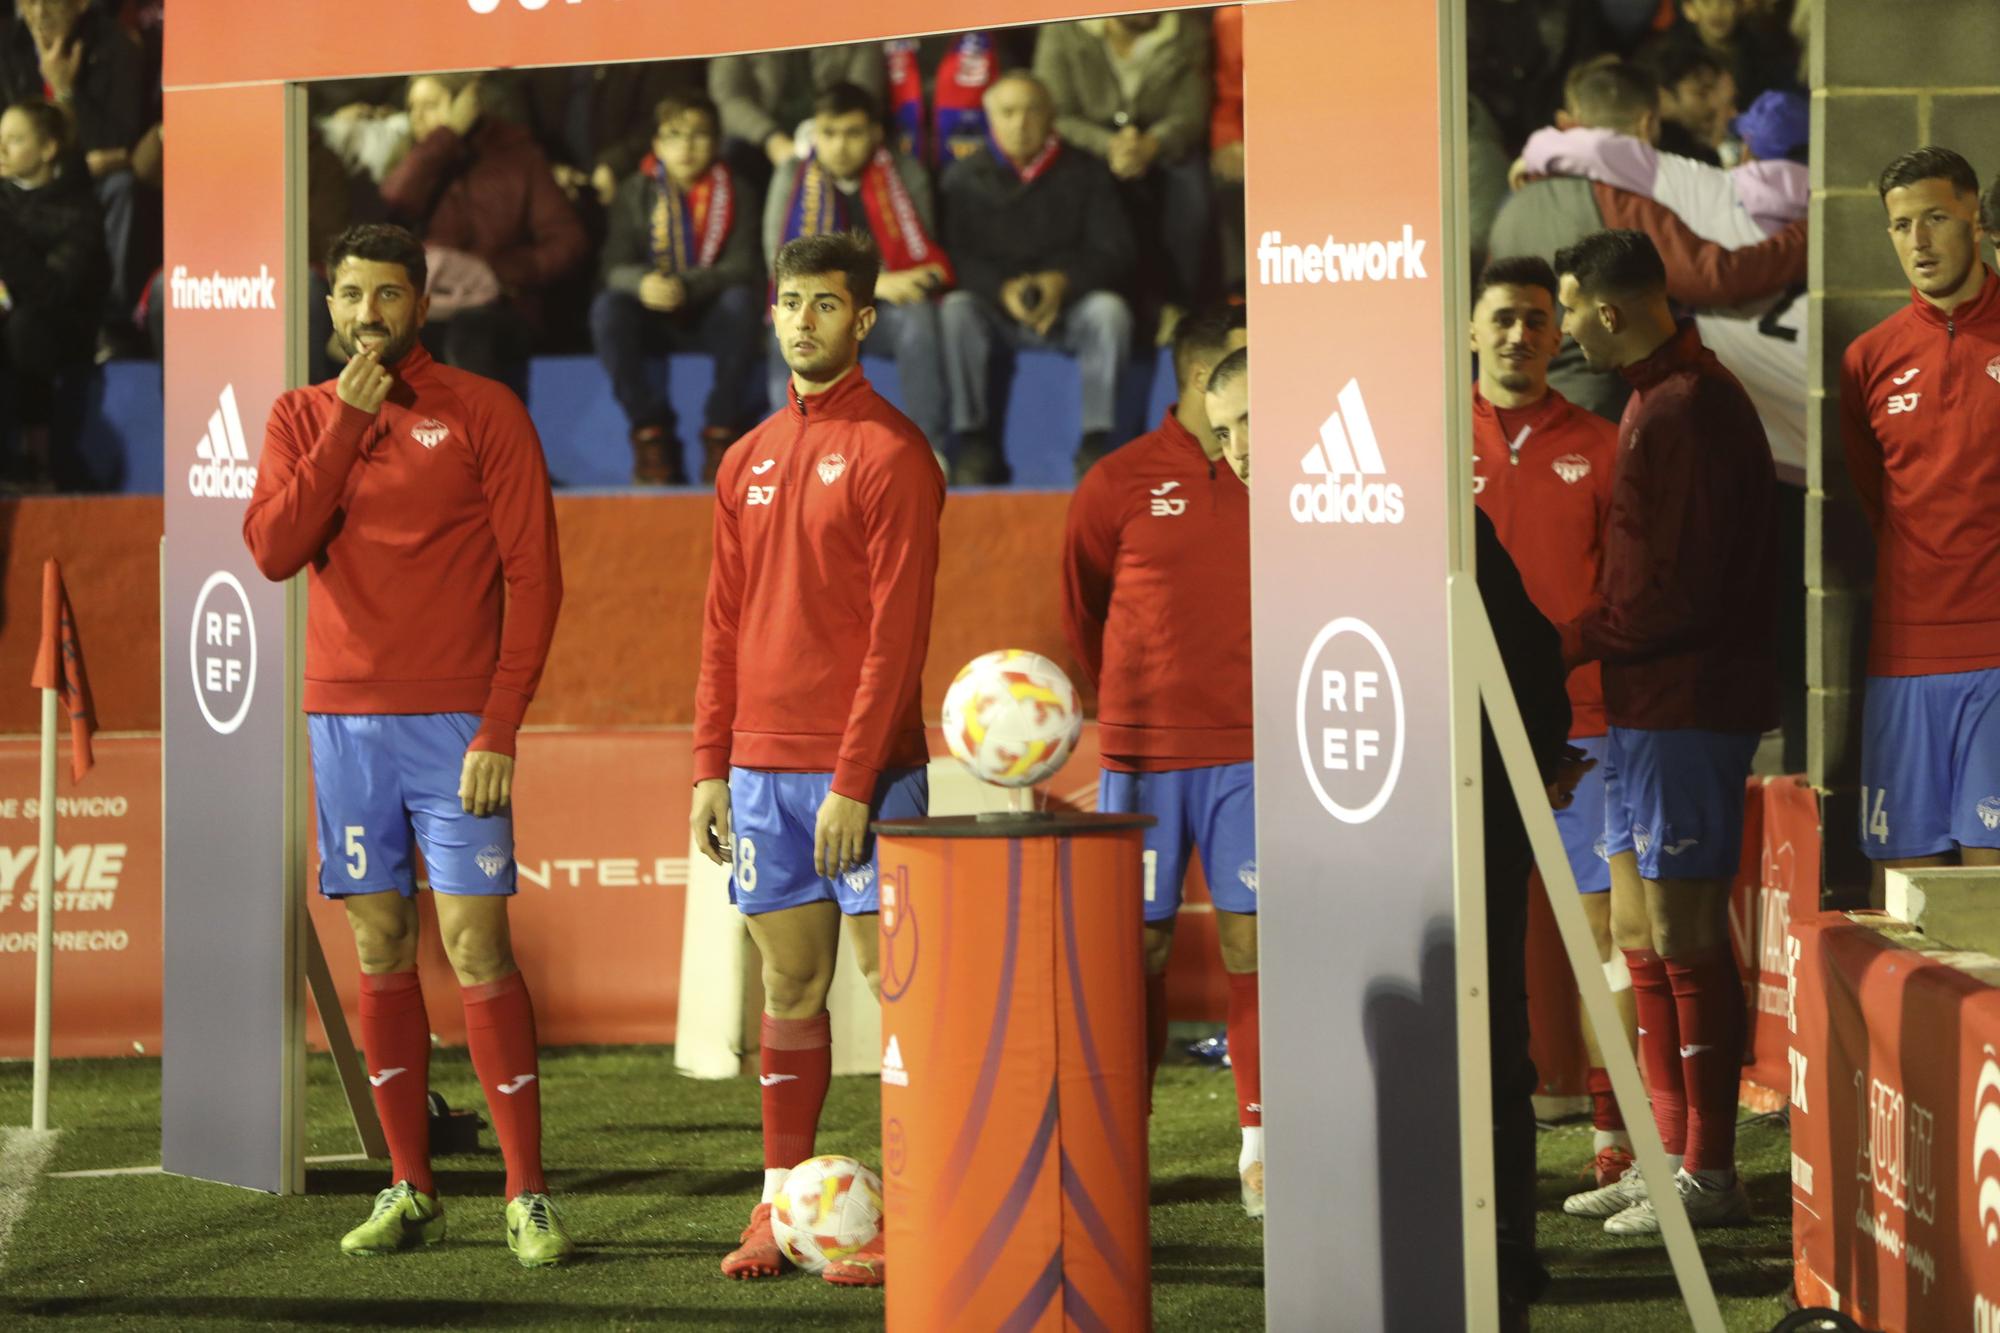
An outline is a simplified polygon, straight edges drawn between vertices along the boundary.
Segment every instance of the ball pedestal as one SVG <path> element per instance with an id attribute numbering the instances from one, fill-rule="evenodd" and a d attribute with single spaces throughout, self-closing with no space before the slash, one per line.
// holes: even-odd
<path id="1" fill-rule="evenodd" d="M 883 1165 L 887 1249 L 893 1269 L 886 1291 L 886 1327 L 894 1333 L 973 1330 L 1146 1329 L 1151 1327 L 1146 1075 L 1141 906 L 1142 831 L 1150 816 L 1060 813 L 1033 819 L 934 818 L 878 823 L 883 1039 Z"/>

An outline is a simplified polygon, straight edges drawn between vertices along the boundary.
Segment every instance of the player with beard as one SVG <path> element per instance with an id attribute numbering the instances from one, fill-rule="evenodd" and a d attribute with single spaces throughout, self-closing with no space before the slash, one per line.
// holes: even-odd
<path id="1" fill-rule="evenodd" d="M 524 1267 L 561 1263 L 575 1250 L 548 1200 L 542 1167 L 538 1056 L 532 1002 L 511 950 L 507 904 L 516 887 L 512 809 L 516 733 L 544 667 L 562 594 L 553 505 L 540 442 L 521 402 L 500 383 L 435 363 L 417 340 L 427 314 L 425 250 L 409 232 L 371 224 L 344 231 L 327 255 L 332 326 L 349 359 L 337 380 L 285 393 L 274 405 L 242 531 L 260 571 L 276 582 L 310 570 L 304 691 L 318 813 L 321 893 L 344 902 L 361 966 L 360 1028 L 376 1105 L 392 1154 L 392 1180 L 366 1221 L 342 1238 L 343 1253 L 368 1256 L 444 1239 L 444 1216 L 429 1163 L 427 1073 L 431 1031 L 416 969 L 418 930 L 411 842 L 422 854 L 447 955 L 461 987 L 470 1052 L 505 1159 L 507 1242 Z"/>
<path id="2" fill-rule="evenodd" d="M 1843 433 L 1849 469 L 1876 536 L 1877 559 L 1863 726 L 1861 835 L 1866 854 L 1882 867 L 2000 864 L 2000 451 L 2000 278 L 1980 260 L 1979 186 L 1971 166 L 1955 151 L 1927 146 L 1890 162 L 1878 182 L 1892 243 L 1913 290 L 1910 304 L 1852 342 L 1842 359 L 1841 386 Z"/>
<path id="3" fill-rule="evenodd" d="M 776 254 L 773 321 L 791 373 L 786 405 L 731 448 L 719 473 L 696 714 L 692 845 L 717 864 L 733 864 L 730 891 L 760 952 L 765 997 L 760 1041 L 765 1185 L 738 1247 L 721 1262 L 724 1276 L 775 1277 L 785 1264 L 772 1232 L 771 1206 L 792 1167 L 811 1156 L 831 1070 L 827 997 L 845 917 L 849 942 L 879 998 L 878 889 L 869 821 L 922 816 L 929 805 L 920 682 L 928 644 L 944 480 L 923 434 L 873 390 L 858 362 L 873 325 L 880 257 L 866 236 L 839 232 L 800 237 Z M 837 1285 L 882 1285 L 884 1268 L 880 1239 L 823 1271 Z"/>
<path id="4" fill-rule="evenodd" d="M 1487 265 L 1476 284 L 1470 343 L 1479 363 L 1473 410 L 1474 498 L 1512 558 L 1538 610 L 1557 623 L 1581 614 L 1594 597 L 1616 462 L 1616 426 L 1572 404 L 1548 384 L 1548 368 L 1563 338 L 1556 310 L 1556 275 L 1539 256 L 1497 258 Z M 1629 979 L 1611 938 L 1608 864 L 1600 849 L 1604 831 L 1604 789 L 1601 768 L 1594 768 L 1581 779 L 1572 802 L 1555 816 L 1595 940 L 1620 1011 L 1625 1042 L 1633 1041 Z M 1594 1173 L 1599 1187 L 1618 1179 L 1632 1164 L 1630 1146 L 1594 1032 L 1585 1024 L 1595 1139 Z M 1572 709 L 1570 742 L 1601 766 L 1606 730 L 1600 668 L 1593 662 L 1576 668 L 1567 680 Z"/>

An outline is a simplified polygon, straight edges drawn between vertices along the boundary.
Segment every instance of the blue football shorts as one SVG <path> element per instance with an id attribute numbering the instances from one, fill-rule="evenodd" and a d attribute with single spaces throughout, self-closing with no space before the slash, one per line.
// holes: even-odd
<path id="1" fill-rule="evenodd" d="M 1127 772 L 1105 769 L 1100 772 L 1098 807 L 1100 812 L 1148 814 L 1158 822 L 1144 831 L 1144 919 L 1153 923 L 1172 920 L 1180 907 L 1190 847 L 1198 850 L 1213 903 L 1221 910 L 1242 914 L 1257 913 L 1257 886 L 1253 762 L 1153 772 Z"/>
<path id="2" fill-rule="evenodd" d="M 813 866 L 817 812 L 831 790 L 832 774 L 771 772 L 733 767 L 729 779 L 734 847 L 729 899 L 745 914 L 754 915 L 819 901 L 835 901 L 845 916 L 878 912 L 878 879 L 873 834 L 863 844 L 863 864 L 835 878 L 821 876 Z M 871 821 L 922 817 L 928 812 L 928 773 L 920 767 L 886 771 L 881 775 L 871 807 Z"/>
<path id="3" fill-rule="evenodd" d="M 1573 739 L 1568 742 L 1598 762 L 1577 784 L 1570 807 L 1553 813 L 1579 892 L 1589 894 L 1608 892 L 1610 885 L 1609 863 L 1605 850 L 1605 756 L 1608 738 L 1599 736 Z"/>
<path id="4" fill-rule="evenodd" d="M 1698 879 L 1733 879 L 1739 868 L 1747 778 L 1760 737 L 1757 733 L 1730 733 L 1691 729 L 1648 730 L 1611 726 L 1604 755 L 1606 856 L 1635 851 L 1640 875 L 1647 880 Z"/>
<path id="5" fill-rule="evenodd" d="M 1866 683 L 1863 726 L 1861 836 L 1865 855 L 1878 861 L 1945 854 L 1957 847 L 2000 848 L 2000 668 L 1979 671 L 1907 677 L 1870 677 Z"/>
<path id="6" fill-rule="evenodd" d="M 310 714 L 308 720 L 321 863 L 320 892 L 330 898 L 394 891 L 407 898 L 415 892 L 411 839 L 420 850 L 430 887 L 439 893 L 508 896 L 516 891 L 512 808 L 481 819 L 465 813 L 459 794 L 464 756 L 481 720 L 469 712 L 407 715 Z"/>

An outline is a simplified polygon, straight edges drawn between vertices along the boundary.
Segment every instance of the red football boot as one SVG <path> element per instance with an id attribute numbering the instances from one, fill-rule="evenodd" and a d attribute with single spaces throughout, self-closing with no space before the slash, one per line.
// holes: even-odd
<path id="1" fill-rule="evenodd" d="M 720 1270 L 724 1276 L 737 1279 L 778 1276 L 787 1264 L 774 1237 L 771 1218 L 773 1205 L 761 1202 L 754 1209 L 749 1223 L 741 1234 L 739 1247 L 723 1259 Z"/>
<path id="2" fill-rule="evenodd" d="M 884 1285 L 886 1265 L 883 1235 L 879 1234 L 861 1249 L 841 1260 L 830 1260 L 822 1271 L 821 1277 L 829 1284 L 856 1287 Z"/>

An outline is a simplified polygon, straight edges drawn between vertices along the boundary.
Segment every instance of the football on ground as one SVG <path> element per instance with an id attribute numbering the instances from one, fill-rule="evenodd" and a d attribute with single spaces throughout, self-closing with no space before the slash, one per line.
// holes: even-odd
<path id="1" fill-rule="evenodd" d="M 861 1250 L 880 1233 L 882 1225 L 882 1187 L 877 1175 L 853 1157 L 820 1154 L 793 1168 L 772 1207 L 772 1230 L 779 1247 L 791 1262 L 810 1273 L 819 1273 L 831 1261 L 843 1259 Z"/>

